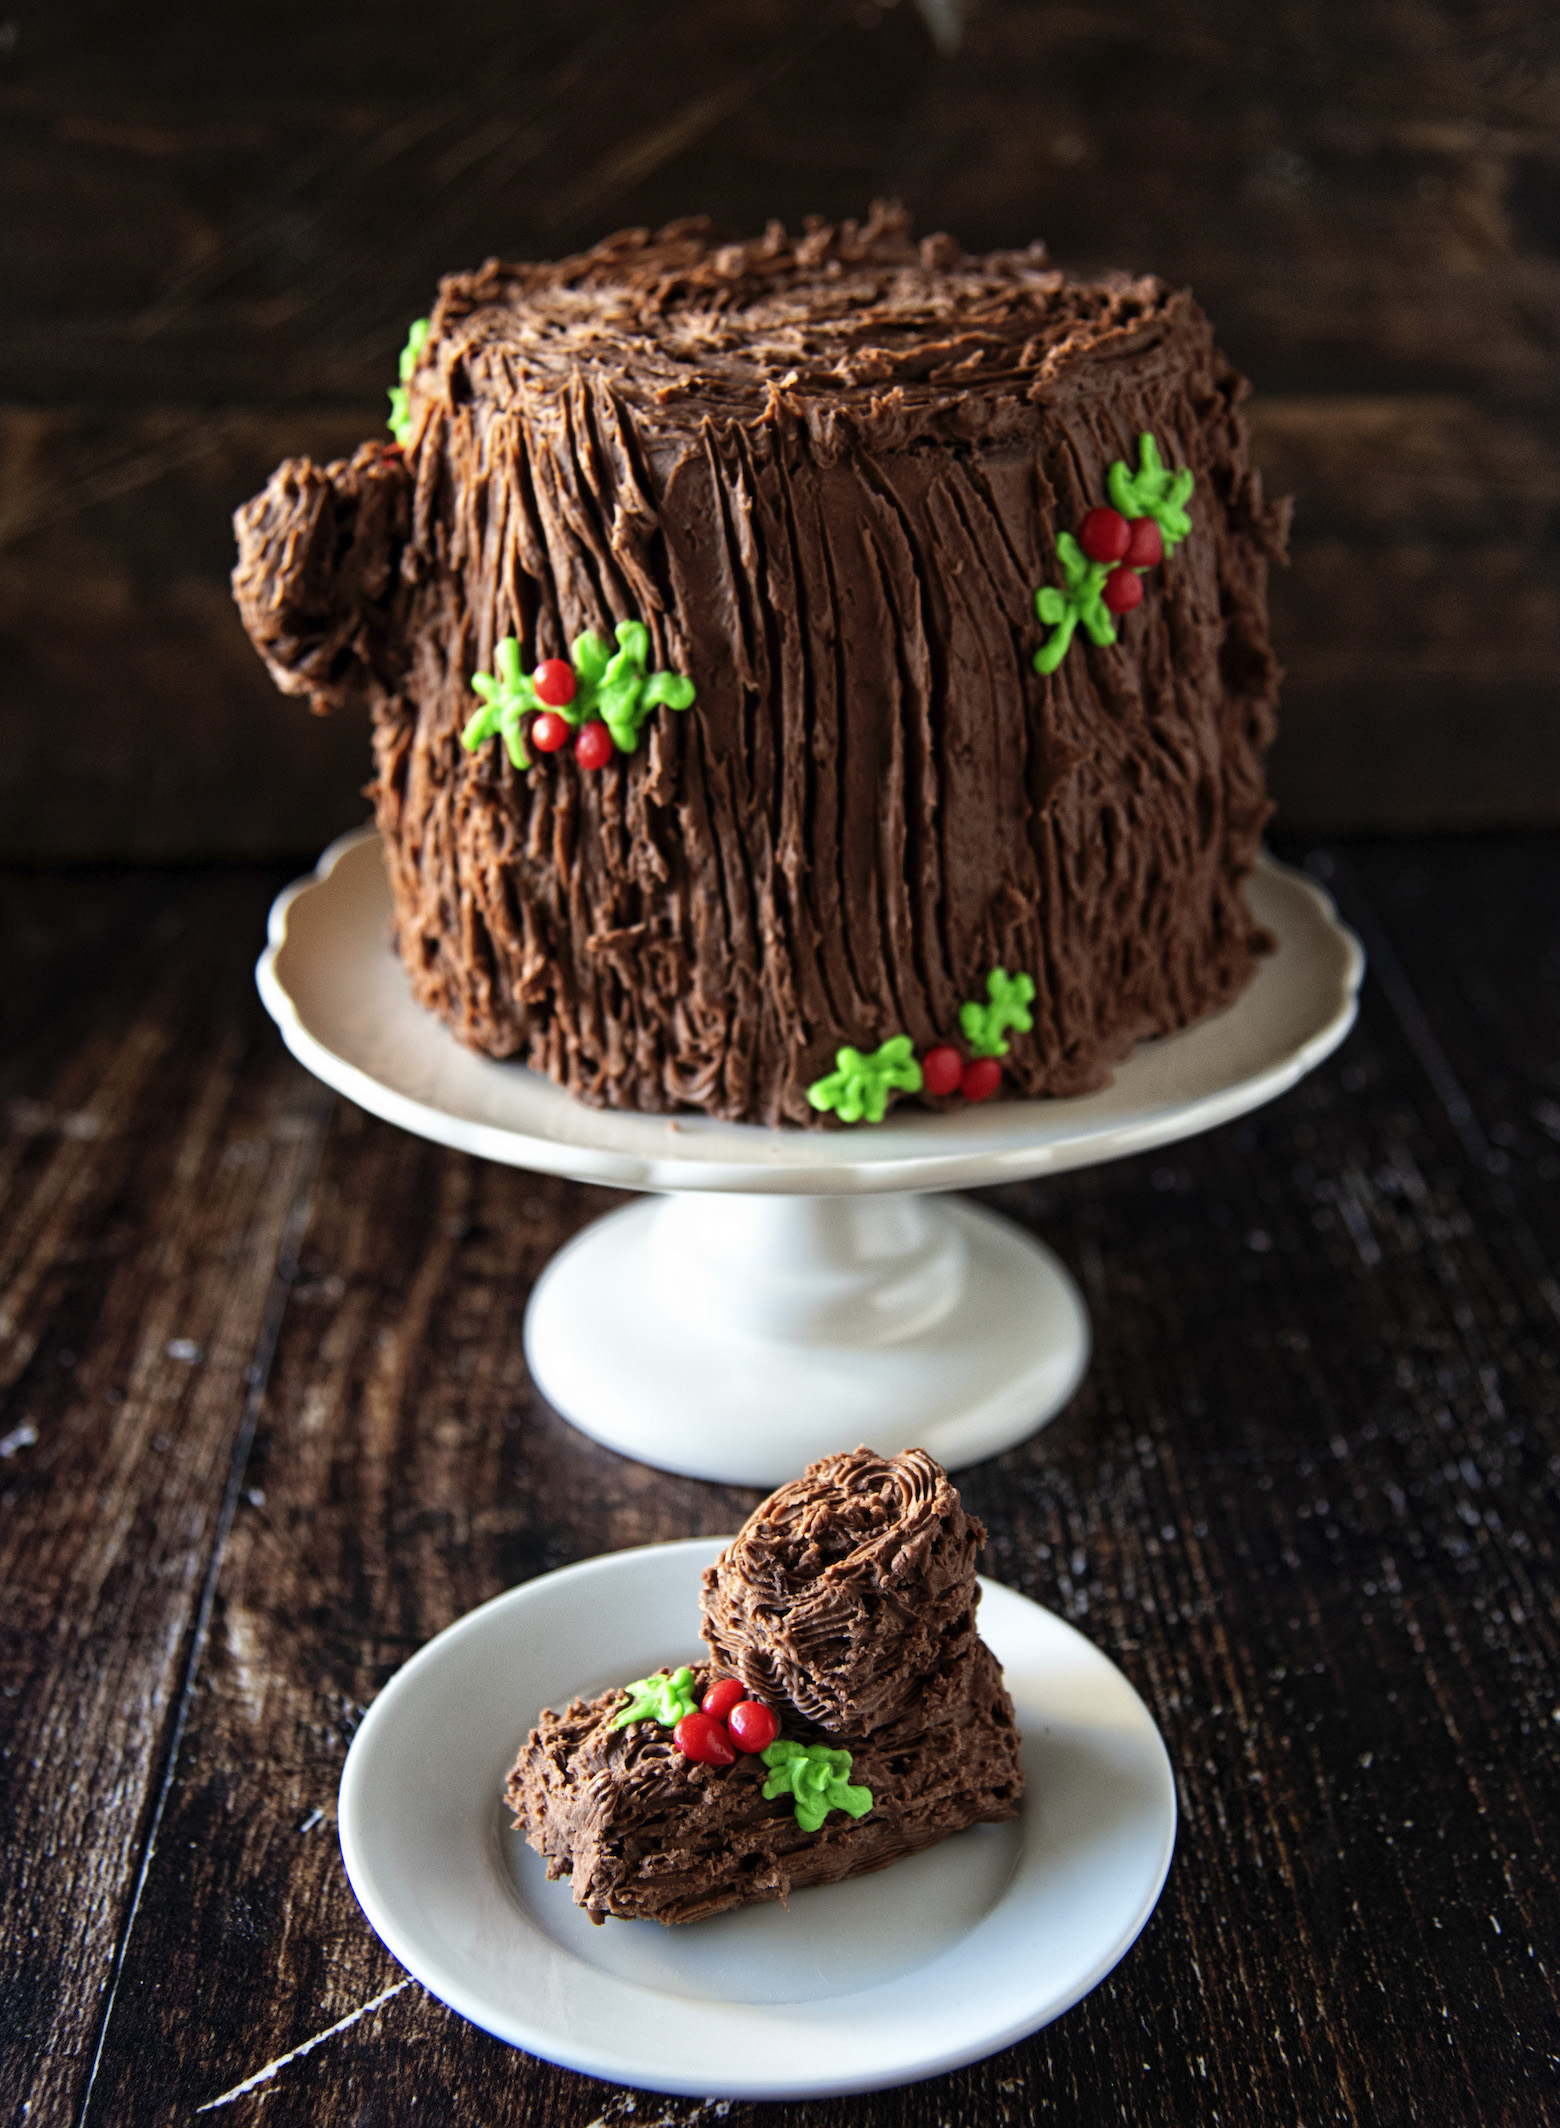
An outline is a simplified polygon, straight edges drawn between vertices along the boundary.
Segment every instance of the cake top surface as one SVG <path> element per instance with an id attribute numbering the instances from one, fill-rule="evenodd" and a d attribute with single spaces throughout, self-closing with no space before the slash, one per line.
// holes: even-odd
<path id="1" fill-rule="evenodd" d="M 1191 304 L 1157 279 L 1114 275 L 1094 282 L 1073 280 L 1047 265 L 1044 245 L 974 257 L 942 233 L 915 242 L 906 213 L 879 202 L 864 225 L 811 218 L 798 238 L 773 221 L 761 238 L 725 242 L 703 218 L 620 232 L 586 252 L 553 264 L 511 265 L 496 261 L 443 282 L 425 358 L 445 371 L 464 364 L 477 395 L 502 403 L 561 392 L 581 373 L 606 378 L 621 397 L 679 427 L 705 416 L 739 422 L 771 416 L 777 407 L 870 405 L 891 396 L 911 410 L 972 393 L 1038 398 L 1076 359 L 1114 342 L 1123 354 L 1151 344 L 1171 311 Z"/>

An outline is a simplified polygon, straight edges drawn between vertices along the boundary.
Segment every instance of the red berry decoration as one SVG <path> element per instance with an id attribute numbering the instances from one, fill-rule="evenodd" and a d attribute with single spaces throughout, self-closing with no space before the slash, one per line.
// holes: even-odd
<path id="1" fill-rule="evenodd" d="M 1101 594 L 1104 605 L 1114 614 L 1123 615 L 1135 609 L 1143 601 L 1144 593 L 1142 581 L 1129 566 L 1123 565 L 1114 569 L 1106 579 Z"/>
<path id="2" fill-rule="evenodd" d="M 1102 506 L 1090 511 L 1083 519 L 1077 536 L 1079 545 L 1092 561 L 1115 564 L 1128 556 L 1131 531 L 1128 520 L 1114 508 Z"/>
<path id="3" fill-rule="evenodd" d="M 973 1103 L 985 1101 L 997 1092 L 1002 1078 L 1001 1064 L 995 1058 L 976 1058 L 964 1066 L 961 1081 L 964 1098 Z"/>
<path id="4" fill-rule="evenodd" d="M 940 1045 L 928 1051 L 921 1061 L 923 1087 L 926 1092 L 937 1097 L 949 1096 L 958 1090 L 963 1075 L 964 1063 L 959 1051 L 951 1045 Z"/>
<path id="5" fill-rule="evenodd" d="M 614 749 L 613 740 L 606 724 L 598 719 L 586 723 L 579 732 L 575 747 L 576 757 L 581 767 L 589 772 L 599 770 L 611 759 Z"/>
<path id="6" fill-rule="evenodd" d="M 761 1752 L 774 1742 L 779 1732 L 779 1722 L 772 1710 L 762 1702 L 745 1699 L 731 1709 L 727 1719 L 729 1734 L 738 1749 L 750 1754 Z"/>
<path id="7" fill-rule="evenodd" d="M 1129 567 L 1136 569 L 1153 567 L 1162 561 L 1164 554 L 1163 537 L 1158 523 L 1150 516 L 1129 521 L 1130 542 L 1124 558 Z"/>
<path id="8" fill-rule="evenodd" d="M 566 744 L 571 734 L 571 728 L 565 719 L 550 712 L 545 712 L 535 718 L 530 731 L 531 742 L 542 752 L 549 753 L 559 750 Z"/>
<path id="9" fill-rule="evenodd" d="M 538 665 L 532 675 L 532 682 L 537 698 L 551 708 L 562 708 L 572 702 L 577 691 L 577 682 L 571 666 L 562 659 L 548 659 Z"/>
<path id="10" fill-rule="evenodd" d="M 673 1740 L 679 1750 L 692 1759 L 716 1766 L 729 1766 L 735 1762 L 735 1750 L 724 1723 L 704 1711 L 696 1711 L 681 1718 L 674 1729 Z"/>
<path id="11" fill-rule="evenodd" d="M 745 1688 L 739 1680 L 732 1678 L 723 1678 L 712 1684 L 706 1692 L 701 1703 L 702 1710 L 716 1720 L 723 1721 L 729 1716 L 732 1710 L 745 1696 Z"/>

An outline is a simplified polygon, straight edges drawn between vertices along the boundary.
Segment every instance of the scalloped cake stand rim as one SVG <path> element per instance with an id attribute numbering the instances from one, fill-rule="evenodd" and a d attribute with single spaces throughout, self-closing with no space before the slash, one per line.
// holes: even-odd
<path id="1" fill-rule="evenodd" d="M 1248 886 L 1249 905 L 1277 942 L 1233 1005 L 1177 1034 L 1141 1044 L 1096 1093 L 1068 1099 L 998 1101 L 951 1115 L 898 1111 L 883 1126 L 813 1131 L 591 1109 L 536 1072 L 470 1052 L 416 1002 L 389 936 L 391 903 L 377 831 L 370 825 L 334 840 L 310 873 L 277 896 L 256 977 L 261 996 L 292 1054 L 320 1079 L 373 1114 L 434 1142 L 506 1164 L 626 1189 L 814 1195 L 947 1190 L 1012 1182 L 1143 1152 L 1225 1123 L 1279 1096 L 1333 1052 L 1353 1025 L 1365 957 L 1317 883 L 1263 853 Z"/>

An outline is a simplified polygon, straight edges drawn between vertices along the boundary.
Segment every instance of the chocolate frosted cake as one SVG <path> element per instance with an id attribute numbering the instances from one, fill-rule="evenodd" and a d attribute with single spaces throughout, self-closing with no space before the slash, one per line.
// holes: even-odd
<path id="1" fill-rule="evenodd" d="M 448 279 L 406 348 L 391 421 L 398 441 L 328 466 L 290 460 L 239 514 L 235 595 L 277 684 L 322 708 L 365 697 L 374 711 L 377 810 L 394 894 L 397 941 L 417 997 L 471 1047 L 533 1065 L 588 1102 L 772 1123 L 878 1122 L 893 1101 L 1073 1093 L 1098 1085 L 1138 1039 L 1180 1027 L 1237 994 L 1264 943 L 1241 897 L 1267 811 L 1262 770 L 1277 685 L 1265 614 L 1266 563 L 1282 551 L 1285 511 L 1264 502 L 1237 408 L 1244 392 L 1193 300 L 1153 279 L 1068 280 L 1035 248 L 977 258 L 879 208 L 868 221 L 724 243 L 701 221 L 627 232 L 558 265 L 489 265 Z"/>
<path id="2" fill-rule="evenodd" d="M 542 1714 L 510 1773 L 505 1796 L 551 1877 L 570 1876 L 574 1899 L 597 1923 L 610 1916 L 682 1922 L 879 1869 L 972 1824 L 1015 1817 L 1024 1791 L 1013 1709 L 995 1659 L 975 1633 L 975 1554 L 985 1537 L 938 1465 L 920 1449 L 886 1459 L 864 1449 L 823 1459 L 764 1503 L 703 1580 L 703 1633 L 714 1658 Z"/>

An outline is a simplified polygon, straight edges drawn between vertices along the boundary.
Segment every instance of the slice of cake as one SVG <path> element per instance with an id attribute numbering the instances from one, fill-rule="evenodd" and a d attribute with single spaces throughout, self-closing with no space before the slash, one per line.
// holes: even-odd
<path id="1" fill-rule="evenodd" d="M 1015 1817 L 1024 1791 L 1014 1714 L 995 1659 L 975 1632 L 975 1555 L 985 1536 L 938 1465 L 920 1449 L 885 1460 L 865 1448 L 824 1459 L 763 1503 L 703 1581 L 703 1633 L 715 1660 L 657 1674 L 541 1717 L 518 1756 L 505 1790 L 519 1829 L 596 1923 L 611 1916 L 681 1922 L 879 1869 L 970 1825 Z"/>
<path id="2" fill-rule="evenodd" d="M 1285 511 L 1264 503 L 1238 410 L 1244 390 L 1192 299 L 1151 278 L 1067 279 L 1032 248 L 974 258 L 882 207 L 868 221 L 724 243 L 701 221 L 627 232 L 558 265 L 499 265 L 451 277 L 408 343 L 391 412 L 396 441 L 327 467 L 291 460 L 237 517 L 239 609 L 278 684 L 324 708 L 357 697 L 374 710 L 377 812 L 395 899 L 397 941 L 416 995 L 470 1046 L 527 1063 L 597 1105 L 779 1123 L 873 1124 L 903 1099 L 942 1104 L 1097 1087 L 1138 1039 L 1177 1028 L 1235 997 L 1264 943 L 1241 897 L 1267 811 L 1262 769 L 1277 687 L 1265 609 L 1266 564 L 1282 551 Z"/>

